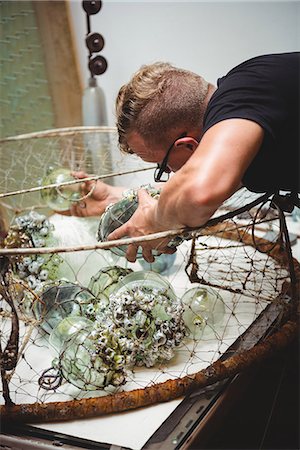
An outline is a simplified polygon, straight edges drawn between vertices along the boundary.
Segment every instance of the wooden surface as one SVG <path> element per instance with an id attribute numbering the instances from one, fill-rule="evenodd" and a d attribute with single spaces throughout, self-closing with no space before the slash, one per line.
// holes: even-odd
<path id="1" fill-rule="evenodd" d="M 69 15 L 69 6 L 68 1 L 33 1 L 33 5 L 35 10 L 37 23 L 41 39 L 45 61 L 46 71 L 49 83 L 50 94 L 52 99 L 55 119 L 55 127 L 62 127 L 82 125 L 81 107 L 82 85 L 80 77 L 80 73 L 76 57 L 76 51 L 73 36 L 73 32 Z"/>

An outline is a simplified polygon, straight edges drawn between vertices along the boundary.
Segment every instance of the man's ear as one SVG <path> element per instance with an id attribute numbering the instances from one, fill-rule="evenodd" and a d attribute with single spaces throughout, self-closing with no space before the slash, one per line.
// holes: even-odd
<path id="1" fill-rule="evenodd" d="M 197 140 L 192 137 L 188 136 L 180 138 L 174 143 L 175 147 L 178 147 L 183 145 L 187 147 L 189 150 L 194 151 L 195 151 L 199 144 Z"/>

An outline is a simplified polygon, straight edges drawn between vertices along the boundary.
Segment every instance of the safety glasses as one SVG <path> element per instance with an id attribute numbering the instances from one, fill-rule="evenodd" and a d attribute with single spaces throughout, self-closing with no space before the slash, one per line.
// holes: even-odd
<path id="1" fill-rule="evenodd" d="M 164 158 L 162 162 L 158 164 L 154 174 L 154 181 L 157 182 L 167 182 L 169 178 L 171 170 L 168 167 L 168 162 L 171 151 L 177 141 L 178 140 L 182 138 L 187 136 L 187 133 L 183 133 L 183 134 L 176 138 L 175 140 L 168 149 Z"/>

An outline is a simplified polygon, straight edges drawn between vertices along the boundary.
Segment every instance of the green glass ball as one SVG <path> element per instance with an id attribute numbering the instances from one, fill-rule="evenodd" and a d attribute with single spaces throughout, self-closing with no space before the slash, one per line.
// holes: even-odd
<path id="1" fill-rule="evenodd" d="M 41 197 L 44 203 L 48 204 L 48 207 L 56 211 L 65 211 L 69 209 L 73 202 L 76 202 L 80 200 L 80 183 L 76 184 L 72 184 L 64 186 L 60 186 L 47 189 L 41 190 Z M 58 184 L 76 180 L 76 178 L 72 176 L 69 169 L 59 168 L 51 171 L 42 179 L 41 186 L 45 186 L 54 184 Z"/>
<path id="2" fill-rule="evenodd" d="M 184 308 L 183 319 L 191 334 L 191 338 L 200 339 L 205 329 L 210 329 L 214 330 L 217 324 L 221 323 L 224 317 L 225 311 L 224 303 L 222 298 L 216 290 L 209 288 L 199 286 L 188 290 L 182 297 L 182 301 Z"/>
<path id="3" fill-rule="evenodd" d="M 68 316 L 77 316 L 81 314 L 87 304 L 95 301 L 94 296 L 85 288 L 75 283 L 60 281 L 62 282 L 52 284 L 45 288 L 40 297 L 40 301 L 35 301 L 33 308 L 34 315 L 40 322 L 40 326 L 46 333 L 50 334 L 52 330 L 56 327 L 58 323 Z"/>

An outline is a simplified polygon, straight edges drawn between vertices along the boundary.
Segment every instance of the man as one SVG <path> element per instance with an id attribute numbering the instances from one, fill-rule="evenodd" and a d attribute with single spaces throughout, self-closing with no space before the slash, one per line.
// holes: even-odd
<path id="1" fill-rule="evenodd" d="M 216 87 L 197 75 L 164 63 L 158 63 L 143 67 L 134 75 L 129 83 L 121 88 L 116 102 L 117 124 L 121 151 L 136 154 L 146 161 L 159 163 L 155 176 L 155 182 L 166 181 L 170 171 L 175 172 L 164 186 L 158 201 L 153 199 L 143 190 L 139 190 L 139 207 L 130 220 L 111 234 L 108 239 L 118 239 L 126 236 L 135 237 L 166 230 L 201 226 L 209 219 L 218 207 L 242 185 L 255 192 L 276 192 L 283 190 L 295 193 L 299 191 L 299 75 L 300 53 L 288 53 L 262 56 L 250 59 L 231 70 L 227 75 L 219 79 Z M 98 199 L 98 212 L 110 200 L 119 198 L 120 188 L 106 186 L 101 183 L 94 192 L 94 201 Z M 142 243 L 143 255 L 148 262 L 153 262 L 152 249 L 168 252 L 165 241 L 156 241 Z M 127 260 L 134 262 L 136 257 L 137 245 L 128 245 Z M 87 209 L 86 214 L 93 213 Z"/>

